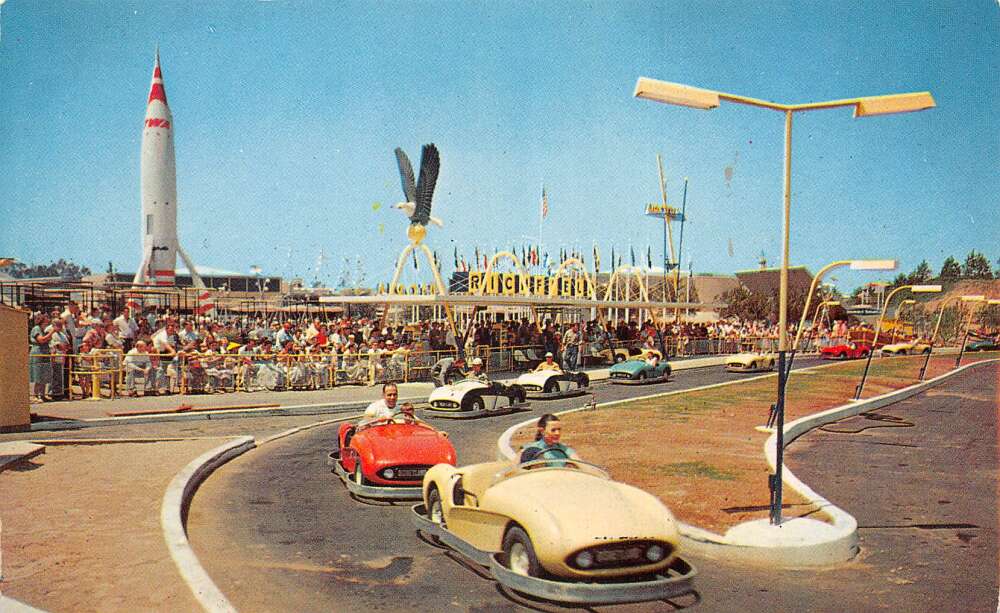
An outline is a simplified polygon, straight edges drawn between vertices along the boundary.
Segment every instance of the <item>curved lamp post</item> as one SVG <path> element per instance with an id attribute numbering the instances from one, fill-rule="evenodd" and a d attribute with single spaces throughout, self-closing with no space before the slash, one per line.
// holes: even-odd
<path id="1" fill-rule="evenodd" d="M 781 469 L 783 458 L 783 445 L 785 354 L 788 349 L 787 316 L 789 251 L 791 183 L 791 153 L 792 118 L 794 113 L 843 107 L 854 107 L 854 118 L 888 114 L 919 111 L 935 107 L 935 103 L 929 91 L 855 98 L 800 104 L 781 104 L 759 99 L 672 83 L 639 76 L 634 92 L 634 96 L 668 104 L 708 110 L 718 107 L 721 100 L 779 111 L 784 114 L 784 128 L 783 234 L 779 292 L 779 335 L 777 421 L 777 441 L 776 474 L 771 477 L 772 493 L 771 524 L 781 524 Z"/>
<path id="2" fill-rule="evenodd" d="M 942 291 L 942 285 L 903 285 L 894 289 L 885 299 L 881 313 L 877 323 L 874 337 L 861 380 L 856 388 L 854 400 L 859 400 L 863 391 L 873 356 L 877 350 L 877 343 L 883 319 L 893 296 L 903 290 L 909 289 L 912 293 L 933 293 Z"/>
<path id="3" fill-rule="evenodd" d="M 939 309 L 939 313 L 934 330 L 929 341 L 929 350 L 925 357 L 925 361 L 919 373 L 919 381 L 924 381 L 926 372 L 931 354 L 933 350 L 935 340 L 937 337 L 943 314 L 946 305 L 953 300 L 957 299 L 963 302 L 981 302 L 986 300 L 985 295 L 962 295 L 949 297 L 943 300 Z"/>

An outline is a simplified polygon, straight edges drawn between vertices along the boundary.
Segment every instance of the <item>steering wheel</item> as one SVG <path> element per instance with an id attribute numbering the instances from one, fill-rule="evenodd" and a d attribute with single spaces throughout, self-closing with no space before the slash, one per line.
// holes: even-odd
<path id="1" fill-rule="evenodd" d="M 553 448 L 541 450 L 535 448 L 527 450 L 518 466 L 524 469 L 546 467 L 550 468 L 559 467 L 564 467 L 579 468 L 572 461 L 566 462 L 566 460 L 571 460 L 569 455 L 563 450 L 559 448 Z M 561 465 L 552 466 L 549 462 L 561 462 Z M 559 454 L 555 457 L 547 457 L 549 454 Z"/>

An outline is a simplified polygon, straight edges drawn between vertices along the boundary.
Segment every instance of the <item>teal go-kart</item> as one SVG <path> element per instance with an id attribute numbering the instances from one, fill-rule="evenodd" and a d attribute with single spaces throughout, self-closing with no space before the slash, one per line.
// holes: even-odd
<path id="1" fill-rule="evenodd" d="M 613 365 L 609 371 L 610 382 L 614 384 L 633 385 L 653 384 L 667 382 L 671 373 L 671 367 L 667 361 L 658 361 L 655 365 L 644 359 L 637 357 Z"/>

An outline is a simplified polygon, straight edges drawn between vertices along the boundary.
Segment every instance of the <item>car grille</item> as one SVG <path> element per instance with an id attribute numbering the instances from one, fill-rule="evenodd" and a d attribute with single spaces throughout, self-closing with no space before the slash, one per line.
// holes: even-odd
<path id="1" fill-rule="evenodd" d="M 523 389 L 526 391 L 532 392 L 541 391 L 542 387 L 537 385 L 531 384 L 522 384 Z"/>
<path id="2" fill-rule="evenodd" d="M 386 480 L 395 481 L 407 481 L 422 480 L 424 476 L 429 469 L 431 465 L 404 465 L 388 467 L 394 471 L 393 477 L 389 478 L 385 476 L 386 469 L 380 470 L 380 476 Z"/>
<path id="3" fill-rule="evenodd" d="M 457 408 L 460 406 L 457 402 L 445 400 L 436 400 L 431 403 L 431 405 L 436 408 Z"/>
<path id="4" fill-rule="evenodd" d="M 621 378 L 626 379 L 630 378 L 630 374 L 629 373 L 621 372 L 613 372 L 615 373 L 611 373 L 611 377 L 614 378 Z"/>
<path id="5" fill-rule="evenodd" d="M 673 550 L 673 546 L 667 542 L 648 540 L 630 541 L 592 547 L 575 552 L 566 558 L 566 562 L 570 567 L 581 570 L 591 570 L 613 568 L 623 568 L 653 564 L 646 557 L 646 552 L 649 547 L 655 544 L 660 545 L 664 551 L 664 555 L 661 561 L 669 558 Z M 577 565 L 576 556 L 583 551 L 590 551 L 594 557 L 593 565 L 585 569 Z"/>

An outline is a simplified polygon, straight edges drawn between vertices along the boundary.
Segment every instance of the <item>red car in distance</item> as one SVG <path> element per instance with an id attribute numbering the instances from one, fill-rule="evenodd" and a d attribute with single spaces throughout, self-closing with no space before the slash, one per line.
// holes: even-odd
<path id="1" fill-rule="evenodd" d="M 421 499 L 424 474 L 433 466 L 440 463 L 456 465 L 456 452 L 446 434 L 419 420 L 395 421 L 389 417 L 358 425 L 347 423 L 341 425 L 338 433 L 339 449 L 330 454 L 330 462 L 351 493 L 361 497 L 398 500 Z"/>
<path id="2" fill-rule="evenodd" d="M 869 354 L 871 350 L 870 346 L 862 343 L 849 343 L 830 346 L 821 348 L 821 357 L 825 359 L 851 359 L 866 358 Z"/>

